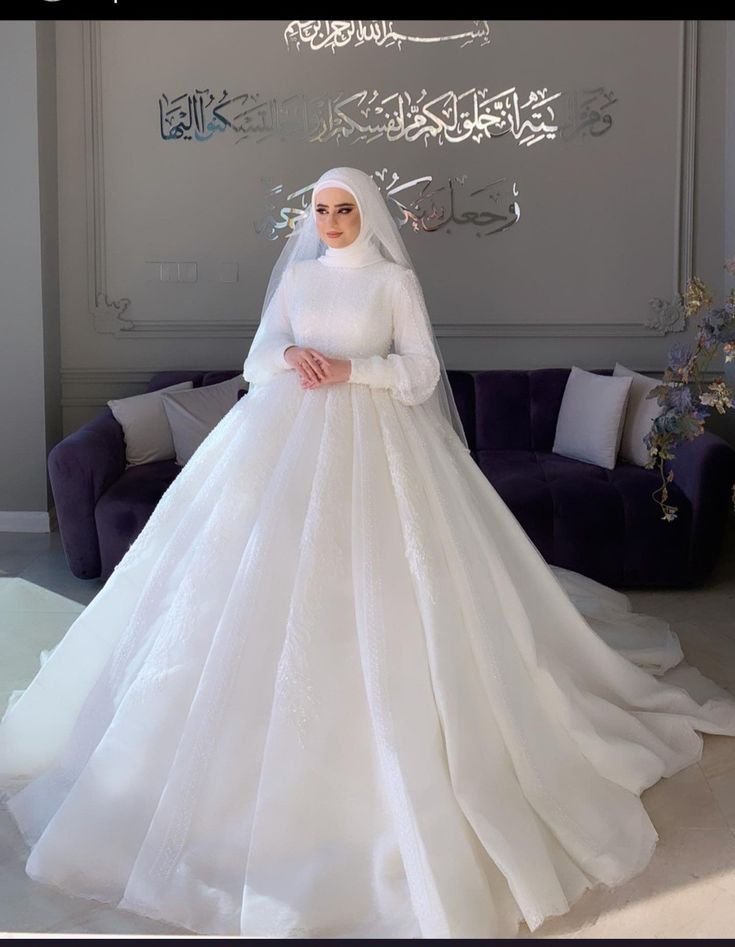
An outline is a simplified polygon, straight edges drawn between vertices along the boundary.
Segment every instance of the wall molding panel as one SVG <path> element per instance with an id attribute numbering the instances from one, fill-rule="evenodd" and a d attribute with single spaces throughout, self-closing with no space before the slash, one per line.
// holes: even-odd
<path id="1" fill-rule="evenodd" d="M 123 317 L 130 303 L 129 299 L 110 300 L 107 295 L 106 208 L 104 177 L 103 113 L 101 63 L 101 21 L 83 21 L 83 56 L 86 175 L 87 245 L 87 278 L 89 311 L 94 329 L 98 333 L 107 334 L 133 328 L 133 323 Z"/>
<path id="2" fill-rule="evenodd" d="M 258 324 L 251 321 L 234 319 L 149 319 L 132 315 L 132 300 L 127 297 L 110 299 L 107 288 L 109 261 L 107 257 L 102 62 L 102 21 L 82 21 L 86 152 L 86 202 L 88 309 L 94 331 L 121 340 L 251 338 Z M 682 20 L 680 24 L 678 56 L 678 109 L 675 211 L 675 224 L 672 247 L 673 259 L 672 299 L 676 299 L 680 289 L 692 274 L 694 234 L 694 207 L 697 84 L 699 30 L 697 20 Z M 650 300 L 648 313 L 641 322 L 583 324 L 571 322 L 544 324 L 529 322 L 482 324 L 435 324 L 437 336 L 455 341 L 483 339 L 575 338 L 654 338 L 682 330 L 685 326 L 681 319 L 662 318 L 658 300 Z"/>

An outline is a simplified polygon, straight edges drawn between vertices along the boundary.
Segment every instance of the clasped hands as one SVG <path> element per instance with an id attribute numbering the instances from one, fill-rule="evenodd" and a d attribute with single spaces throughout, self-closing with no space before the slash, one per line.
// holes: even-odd
<path id="1" fill-rule="evenodd" d="M 315 349 L 293 345 L 286 348 L 284 352 L 284 360 L 297 371 L 300 377 L 300 384 L 303 389 L 313 389 L 329 384 L 348 381 L 351 373 L 351 363 L 349 359 L 331 358 Z"/>

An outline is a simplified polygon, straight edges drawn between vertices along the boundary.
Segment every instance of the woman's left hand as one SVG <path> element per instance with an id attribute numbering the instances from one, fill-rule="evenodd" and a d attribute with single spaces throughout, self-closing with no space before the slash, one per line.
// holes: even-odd
<path id="1" fill-rule="evenodd" d="M 321 387 L 325 385 L 344 382 L 348 381 L 351 373 L 351 363 L 350 359 L 330 358 L 326 356 L 322 356 L 322 365 L 324 369 L 325 376 L 323 380 L 319 381 L 312 381 L 307 379 L 301 378 L 300 383 L 302 389 L 313 389 Z"/>

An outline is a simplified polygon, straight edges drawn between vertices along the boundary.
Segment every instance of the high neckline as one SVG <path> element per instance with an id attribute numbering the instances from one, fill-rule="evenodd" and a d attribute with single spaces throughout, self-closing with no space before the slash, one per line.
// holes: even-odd
<path id="1" fill-rule="evenodd" d="M 325 253 L 317 258 L 322 265 L 334 267 L 359 268 L 386 259 L 371 241 L 360 241 L 358 236 L 358 239 L 344 248 L 337 248 L 326 245 Z"/>

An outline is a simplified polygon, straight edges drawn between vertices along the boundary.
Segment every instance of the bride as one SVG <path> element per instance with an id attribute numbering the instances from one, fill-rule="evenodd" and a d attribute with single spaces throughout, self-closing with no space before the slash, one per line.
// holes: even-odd
<path id="1" fill-rule="evenodd" d="M 14 692 L 0 726 L 0 767 L 6 802 L 30 849 L 25 872 L 40 882 L 208 934 L 286 937 L 504 938 L 566 911 L 589 887 L 617 885 L 645 869 L 658 837 L 639 797 L 644 789 L 700 759 L 703 732 L 735 735 L 735 699 L 683 662 L 678 639 L 665 621 L 632 612 L 628 597 L 576 573 L 548 565 L 470 455 L 417 277 L 395 222 L 370 176 L 342 166 L 326 171 L 315 185 L 310 213 L 298 222 L 271 275 L 259 326 L 243 368 L 250 390 L 219 422 L 167 490 L 146 525 L 97 596 L 77 618 L 26 689 Z"/>

